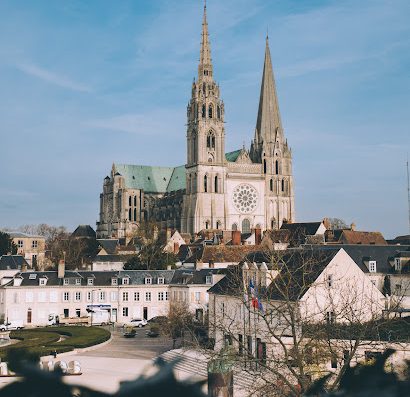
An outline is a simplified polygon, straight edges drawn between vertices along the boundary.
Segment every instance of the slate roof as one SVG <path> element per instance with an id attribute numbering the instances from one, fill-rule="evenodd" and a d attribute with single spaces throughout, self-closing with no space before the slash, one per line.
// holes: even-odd
<path id="1" fill-rule="evenodd" d="M 97 240 L 100 245 L 107 253 L 108 254 L 115 254 L 117 250 L 117 248 L 119 244 L 119 240 L 117 239 L 99 239 Z"/>
<path id="2" fill-rule="evenodd" d="M 19 255 L 4 255 L 0 257 L 0 270 L 20 270 L 23 264 L 29 267 L 29 266 L 27 262 L 23 256 Z"/>
<path id="3" fill-rule="evenodd" d="M 11 238 L 32 238 L 45 239 L 45 237 L 43 236 L 35 235 L 31 235 L 26 233 L 20 232 L 5 232 L 10 235 Z"/>
<path id="4" fill-rule="evenodd" d="M 288 230 L 292 233 L 297 233 L 295 232 L 303 233 L 305 237 L 306 236 L 310 236 L 315 235 L 322 222 L 301 222 L 297 223 L 283 223 L 280 229 L 281 230 Z"/>
<path id="5" fill-rule="evenodd" d="M 84 238 L 94 238 L 96 237 L 96 233 L 93 228 L 89 225 L 79 225 L 74 231 L 71 235 L 71 237 Z"/>
<path id="6" fill-rule="evenodd" d="M 124 177 L 126 188 L 144 190 L 144 192 L 158 193 L 162 193 L 184 189 L 186 188 L 185 170 L 185 166 L 173 167 L 146 166 L 138 165 L 133 165 L 115 164 L 114 167 L 117 172 Z"/>
<path id="7" fill-rule="evenodd" d="M 206 276 L 213 275 L 213 274 L 224 275 L 228 273 L 228 269 L 202 269 L 198 270 L 176 270 L 172 279 L 171 284 L 186 285 L 206 284 Z"/>
<path id="8" fill-rule="evenodd" d="M 306 292 L 338 252 L 340 248 L 333 248 L 326 251 L 318 250 L 304 250 L 296 249 L 285 251 L 281 254 L 281 261 L 274 266 L 279 269 L 279 274 L 268 287 L 263 288 L 259 288 L 259 295 L 265 299 L 295 301 L 303 297 Z M 220 281 L 208 290 L 208 292 L 223 295 L 242 295 L 245 288 L 243 284 L 242 270 L 240 265 L 227 270 L 227 275 Z"/>
<path id="9" fill-rule="evenodd" d="M 114 276 L 119 279 L 119 284 L 121 284 L 124 277 L 129 277 L 129 285 L 145 285 L 145 277 L 151 277 L 153 285 L 157 284 L 158 277 L 164 277 L 164 284 L 169 284 L 171 281 L 175 270 L 131 270 L 129 271 L 66 271 L 64 278 L 69 279 L 69 285 L 77 285 L 74 280 L 79 279 L 81 280 L 81 286 L 87 286 L 88 278 L 93 278 L 94 281 L 93 286 L 112 286 L 111 281 Z M 22 278 L 21 286 L 39 286 L 38 278 L 47 277 L 47 286 L 63 286 L 63 279 L 59 279 L 57 271 L 30 272 L 20 272 L 15 276 Z M 12 280 L 5 286 L 10 286 L 14 285 Z M 36 273 L 36 278 L 31 277 L 29 276 Z"/>
<path id="10" fill-rule="evenodd" d="M 226 160 L 229 162 L 235 162 L 240 154 L 242 150 L 243 149 L 239 149 L 234 151 L 226 153 L 225 156 Z"/>
<path id="11" fill-rule="evenodd" d="M 239 246 L 227 245 L 202 245 L 195 251 L 191 257 L 186 259 L 185 262 L 194 263 L 200 261 L 204 263 L 209 263 L 211 260 L 215 263 L 235 262 L 240 263 L 250 252 L 254 252 L 260 250 L 260 246 L 250 245 L 243 245 Z"/>
<path id="12" fill-rule="evenodd" d="M 332 242 L 344 244 L 368 244 L 383 245 L 387 245 L 387 243 L 383 236 L 380 232 L 376 232 L 358 231 L 347 229 L 339 229 L 335 230 L 326 232 L 326 239 L 328 242 Z"/>

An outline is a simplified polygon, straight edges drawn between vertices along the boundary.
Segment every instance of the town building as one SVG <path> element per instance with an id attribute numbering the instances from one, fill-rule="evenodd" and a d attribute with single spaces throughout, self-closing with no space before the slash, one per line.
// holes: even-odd
<path id="1" fill-rule="evenodd" d="M 30 267 L 42 266 L 45 262 L 45 238 L 42 236 L 31 235 L 26 233 L 18 232 L 8 232 L 8 233 L 17 247 L 17 254 L 23 256 L 28 263 Z"/>
<path id="2" fill-rule="evenodd" d="M 187 157 L 185 165 L 174 167 L 158 167 L 138 165 L 113 164 L 110 174 L 104 179 L 103 190 L 100 196 L 100 216 L 97 225 L 97 234 L 99 238 L 113 237 L 118 238 L 131 236 L 141 222 L 154 221 L 162 228 L 172 228 L 184 233 L 194 234 L 204 229 L 237 230 L 248 234 L 253 229 L 278 229 L 285 222 L 293 222 L 295 218 L 294 187 L 292 165 L 292 152 L 285 136 L 281 120 L 269 46 L 267 37 L 258 112 L 254 137 L 249 150 L 244 147 L 225 153 L 225 107 L 219 86 L 215 79 L 205 5 L 203 18 L 198 75 L 192 84 L 191 95 L 187 109 Z"/>

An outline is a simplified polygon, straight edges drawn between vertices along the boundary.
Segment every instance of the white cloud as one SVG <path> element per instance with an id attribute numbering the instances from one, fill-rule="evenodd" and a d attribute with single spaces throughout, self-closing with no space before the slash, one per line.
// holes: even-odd
<path id="1" fill-rule="evenodd" d="M 64 76 L 62 76 L 45 69 L 29 63 L 24 63 L 16 65 L 19 70 L 28 75 L 36 77 L 42 80 L 55 85 L 75 91 L 84 92 L 92 92 L 91 88 L 83 84 L 74 81 Z"/>

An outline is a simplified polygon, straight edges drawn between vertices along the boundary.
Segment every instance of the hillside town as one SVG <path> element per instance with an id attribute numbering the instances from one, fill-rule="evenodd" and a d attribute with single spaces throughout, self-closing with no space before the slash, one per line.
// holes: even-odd
<path id="1" fill-rule="evenodd" d="M 185 164 L 177 167 L 160 167 L 114 163 L 102 183 L 102 190 L 95 206 L 100 213 L 95 225 L 82 224 L 70 232 L 66 227 L 41 224 L 10 228 L 0 224 L 0 332 L 7 333 L 14 330 L 64 326 L 111 327 L 127 337 L 144 327 L 154 336 L 166 337 L 173 345 L 160 356 L 167 362 L 181 357 L 191 361 L 191 369 L 176 365 L 181 372 L 204 374 L 218 360 L 234 370 L 224 373 L 218 390 L 237 395 L 300 396 L 317 380 L 327 376 L 329 390 L 337 390 L 344 375 L 354 365 L 373 362 L 388 349 L 394 350 L 388 361 L 390 370 L 404 378 L 410 350 L 410 234 L 388 239 L 379 231 L 361 230 L 330 213 L 308 222 L 297 219 L 292 162 L 293 153 L 282 126 L 268 36 L 265 41 L 265 52 L 255 132 L 248 146 L 225 153 L 225 106 L 214 74 L 206 5 L 203 14 L 198 73 L 192 84 L 187 110 L 187 155 Z M 162 321 L 168 322 L 159 329 L 151 325 Z"/>

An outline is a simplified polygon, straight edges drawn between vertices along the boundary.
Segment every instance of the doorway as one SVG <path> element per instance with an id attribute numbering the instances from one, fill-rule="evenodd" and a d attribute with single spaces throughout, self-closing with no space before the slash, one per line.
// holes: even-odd
<path id="1" fill-rule="evenodd" d="M 32 320 L 32 310 L 30 307 L 27 312 L 27 323 L 30 324 L 31 324 Z"/>
<path id="2" fill-rule="evenodd" d="M 143 307 L 143 318 L 144 320 L 148 320 L 148 307 Z"/>

